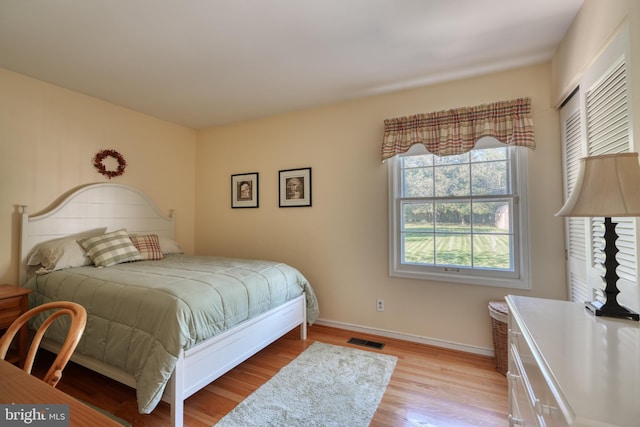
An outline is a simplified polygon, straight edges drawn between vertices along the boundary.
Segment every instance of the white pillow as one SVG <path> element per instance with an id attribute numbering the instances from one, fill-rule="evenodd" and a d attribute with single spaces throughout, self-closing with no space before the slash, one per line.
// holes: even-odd
<path id="1" fill-rule="evenodd" d="M 89 265 L 93 263 L 84 250 L 76 241 L 81 235 L 75 235 L 62 238 L 54 239 L 40 243 L 36 247 L 29 258 L 27 264 L 30 266 L 42 266 L 37 270 L 37 274 L 42 274 L 58 270 Z M 82 234 L 82 236 L 93 236 L 103 234 L 106 229 L 101 229 L 92 233 Z"/>
<path id="2" fill-rule="evenodd" d="M 164 255 L 173 254 L 180 254 L 184 253 L 179 244 L 175 240 L 165 237 L 159 236 L 159 242 L 161 250 Z"/>

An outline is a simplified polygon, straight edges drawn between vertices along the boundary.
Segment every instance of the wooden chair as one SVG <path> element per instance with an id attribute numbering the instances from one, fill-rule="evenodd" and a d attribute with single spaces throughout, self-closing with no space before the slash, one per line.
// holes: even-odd
<path id="1" fill-rule="evenodd" d="M 23 370 L 30 374 L 35 358 L 36 353 L 44 334 L 50 325 L 60 316 L 67 315 L 71 318 L 71 323 L 65 340 L 52 365 L 42 380 L 55 387 L 61 378 L 63 370 L 74 351 L 84 331 L 87 320 L 87 314 L 85 308 L 79 304 L 67 301 L 60 301 L 42 304 L 29 310 L 16 319 L 9 327 L 0 339 L 0 360 L 5 358 L 10 345 L 18 331 L 29 319 L 38 314 L 50 310 L 55 310 L 42 324 L 35 334 L 25 360 Z"/>

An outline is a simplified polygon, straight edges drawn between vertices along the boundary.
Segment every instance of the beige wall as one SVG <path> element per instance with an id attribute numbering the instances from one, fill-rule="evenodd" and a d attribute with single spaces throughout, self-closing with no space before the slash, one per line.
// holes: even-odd
<path id="1" fill-rule="evenodd" d="M 629 26 L 630 33 L 631 61 L 631 73 L 632 78 L 640 75 L 640 3 L 636 0 L 585 0 L 584 4 L 551 62 L 552 76 L 552 95 L 556 106 L 575 88 L 576 84 L 589 66 L 606 47 L 611 40 L 625 24 Z M 631 93 L 632 137 L 640 133 L 640 84 L 637 80 L 630 84 Z M 639 150 L 638 142 L 634 142 L 635 151 Z"/>
<path id="2" fill-rule="evenodd" d="M 17 205 L 28 204 L 30 213 L 37 213 L 47 208 L 62 194 L 80 185 L 109 181 L 98 173 L 92 165 L 93 158 L 98 151 L 109 148 L 119 151 L 128 162 L 124 176 L 113 178 L 113 182 L 130 185 L 146 192 L 167 215 L 170 209 L 176 209 L 177 238 L 191 252 L 194 246 L 194 211 L 195 173 L 193 169 L 195 154 L 195 131 L 166 122 L 5 70 L 0 68 L 0 222 L 0 283 L 16 283 L 19 236 Z"/>
<path id="3" fill-rule="evenodd" d="M 388 274 L 388 216 L 387 165 L 380 162 L 380 148 L 385 118 L 531 96 L 535 126 L 537 148 L 528 155 L 533 290 L 516 293 L 553 298 L 565 298 L 562 221 L 553 215 L 562 205 L 558 114 L 550 100 L 549 64 L 339 104 L 275 117 L 209 129 L 199 133 L 197 146 L 196 253 L 267 258 L 285 261 L 297 266 L 310 280 L 318 296 L 323 320 L 432 340 L 440 340 L 483 349 L 492 348 L 490 321 L 486 303 L 513 291 L 508 289 L 392 278 Z M 278 208 L 278 170 L 312 166 L 313 204 L 312 208 Z M 230 209 L 230 174 L 260 172 L 260 205 L 259 209 Z M 376 312 L 376 298 L 385 299 L 385 312 Z"/>

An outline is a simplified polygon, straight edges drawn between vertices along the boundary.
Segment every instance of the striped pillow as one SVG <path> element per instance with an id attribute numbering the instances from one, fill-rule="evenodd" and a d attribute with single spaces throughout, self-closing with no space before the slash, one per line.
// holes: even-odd
<path id="1" fill-rule="evenodd" d="M 142 255 L 138 249 L 134 246 L 125 229 L 117 231 L 79 240 L 78 241 L 94 264 L 99 267 L 105 267 L 114 265 L 125 262 L 141 260 L 143 259 Z"/>
<path id="2" fill-rule="evenodd" d="M 146 260 L 159 260 L 164 258 L 160 245 L 158 236 L 154 234 L 148 235 L 131 235 L 129 236 L 134 246 L 138 249 L 142 256 Z"/>

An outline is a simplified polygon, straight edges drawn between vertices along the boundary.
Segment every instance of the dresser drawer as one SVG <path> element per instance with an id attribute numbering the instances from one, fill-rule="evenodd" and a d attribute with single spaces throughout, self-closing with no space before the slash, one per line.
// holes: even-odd
<path id="1" fill-rule="evenodd" d="M 522 400 L 522 394 L 526 395 L 526 400 L 534 416 L 535 424 L 529 423 L 523 425 L 554 426 L 566 426 L 571 425 L 564 415 L 548 381 L 540 367 L 541 360 L 536 359 L 536 355 L 530 346 L 518 324 L 512 316 L 510 316 L 508 333 L 509 345 L 509 352 L 510 392 L 514 400 Z M 523 406 L 521 402 L 519 406 L 521 411 Z"/>
<path id="2" fill-rule="evenodd" d="M 22 297 L 13 297 L 11 298 L 0 299 L 0 329 L 4 329 L 8 327 L 22 312 L 21 304 L 22 302 Z"/>
<path id="3" fill-rule="evenodd" d="M 22 300 L 22 296 L 15 296 L 17 297 L 12 297 L 8 298 L 0 299 L 0 311 L 14 309 L 20 309 Z"/>
<path id="4" fill-rule="evenodd" d="M 544 421 L 538 418 L 533 405 L 532 401 L 530 386 L 527 379 L 526 374 L 522 369 L 522 365 L 515 346 L 509 346 L 509 366 L 507 374 L 507 378 L 509 383 L 509 426 L 542 426 Z"/>

